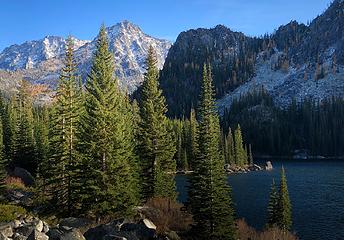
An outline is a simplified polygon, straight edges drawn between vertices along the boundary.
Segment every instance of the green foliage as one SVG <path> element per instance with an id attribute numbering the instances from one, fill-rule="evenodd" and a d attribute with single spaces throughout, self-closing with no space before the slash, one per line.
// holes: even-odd
<path id="1" fill-rule="evenodd" d="M 273 179 L 270 192 L 270 197 L 267 212 L 268 212 L 267 225 L 269 227 L 275 227 L 278 221 L 278 216 L 279 212 L 278 210 L 279 200 L 279 196 L 275 183 L 274 179 Z"/>
<path id="2" fill-rule="evenodd" d="M 268 215 L 267 220 L 267 227 L 272 228 L 277 227 L 280 229 L 288 231 L 291 230 L 292 224 L 292 209 L 288 191 L 287 182 L 284 168 L 282 167 L 281 173 L 281 177 L 279 189 L 277 191 L 274 179 L 271 186 L 270 197 L 268 206 L 267 211 Z"/>
<path id="3" fill-rule="evenodd" d="M 197 157 L 193 163 L 193 168 L 194 172 L 191 177 L 190 181 L 189 196 L 189 200 L 195 223 L 194 229 L 198 239 L 235 239 L 235 229 L 234 225 L 232 204 L 230 194 L 230 189 L 227 183 L 227 179 L 224 170 L 224 160 L 220 148 L 220 132 L 219 119 L 216 112 L 211 74 L 211 69 L 204 66 L 203 75 L 202 91 L 199 108 L 198 143 L 198 152 Z"/>
<path id="4" fill-rule="evenodd" d="M 227 136 L 223 137 L 223 151 L 224 155 L 225 163 L 233 165 L 235 165 L 235 148 L 234 141 L 232 133 L 231 128 L 229 128 Z"/>
<path id="5" fill-rule="evenodd" d="M 56 101 L 51 115 L 50 136 L 50 144 L 49 159 L 46 158 L 46 152 L 41 152 L 42 157 L 41 161 L 42 175 L 45 187 L 50 190 L 47 193 L 51 199 L 51 203 L 54 207 L 56 212 L 69 215 L 76 210 L 80 202 L 77 195 L 78 187 L 78 168 L 80 164 L 79 154 L 76 150 L 77 139 L 76 134 L 81 109 L 82 109 L 78 76 L 76 74 L 76 65 L 73 54 L 74 46 L 72 38 L 70 36 L 67 41 L 65 60 L 65 65 L 61 72 L 57 90 Z M 47 149 L 46 135 L 47 127 L 42 123 L 38 127 L 42 138 L 38 142 L 42 149 Z M 47 113 L 43 112 L 42 119 L 47 118 Z"/>
<path id="6" fill-rule="evenodd" d="M 7 175 L 6 168 L 6 163 L 4 158 L 3 149 L 4 151 L 3 140 L 3 127 L 1 119 L 0 122 L 0 195 L 5 186 L 5 179 Z"/>
<path id="7" fill-rule="evenodd" d="M 245 141 L 252 144 L 254 152 L 259 154 L 280 155 L 291 156 L 296 149 L 305 149 L 309 150 L 310 154 L 315 156 L 319 155 L 326 156 L 340 156 L 344 154 L 344 99 L 335 97 L 318 102 L 309 99 L 299 103 L 292 101 L 291 105 L 284 109 L 281 109 L 274 105 L 272 98 L 264 89 L 258 89 L 234 101 L 229 111 L 226 110 L 222 119 L 222 125 L 223 129 L 228 129 L 228 127 L 235 127 L 240 124 Z"/>
<path id="8" fill-rule="evenodd" d="M 26 81 L 22 80 L 18 93 L 16 97 L 16 102 L 14 107 L 16 112 L 14 118 L 12 121 L 15 125 L 14 124 L 15 133 L 14 144 L 13 151 L 14 149 L 13 163 L 14 165 L 22 167 L 26 169 L 33 174 L 35 174 L 37 169 L 37 164 L 35 155 L 34 130 L 33 122 L 34 122 L 33 116 L 32 101 L 29 90 L 29 85 Z"/>
<path id="9" fill-rule="evenodd" d="M 198 123 L 196 119 L 196 114 L 194 109 L 192 107 L 190 114 L 190 123 L 189 127 L 187 143 L 188 143 L 187 151 L 188 155 L 188 160 L 189 168 L 193 169 L 193 160 L 194 162 L 196 158 L 198 153 L 197 154 L 198 145 L 197 141 L 198 133 L 197 134 Z"/>
<path id="10" fill-rule="evenodd" d="M 142 170 L 142 197 L 146 200 L 152 197 L 167 197 L 172 199 L 176 198 L 175 184 L 173 174 L 176 169 L 176 163 L 173 158 L 176 150 L 172 139 L 171 130 L 166 116 L 167 108 L 164 97 L 158 83 L 158 70 L 155 63 L 157 62 L 154 49 L 150 47 L 146 63 L 147 70 L 145 74 L 144 81 L 142 87 L 142 93 L 140 107 L 140 114 L 141 120 L 139 124 L 140 129 L 139 140 L 139 150 L 140 162 Z"/>
<path id="11" fill-rule="evenodd" d="M 292 213 L 290 200 L 288 190 L 286 177 L 284 168 L 282 166 L 281 175 L 281 179 L 279 192 L 278 213 L 278 219 L 277 224 L 281 229 L 286 230 L 290 230 L 292 225 Z"/>
<path id="12" fill-rule="evenodd" d="M 26 214 L 26 210 L 24 208 L 17 206 L 6 204 L 0 204 L 0 223 L 3 222 L 8 222 L 12 221 L 16 219 L 18 215 L 22 215 Z"/>
<path id="13" fill-rule="evenodd" d="M 92 66 L 86 83 L 85 106 L 85 110 L 81 117 L 79 133 L 79 141 L 78 146 L 82 159 L 80 168 L 82 172 L 80 180 L 82 188 L 80 194 L 82 202 L 82 210 L 94 215 L 98 218 L 107 214 L 129 214 L 138 201 L 136 181 L 134 178 L 136 168 L 134 152 L 134 131 L 128 122 L 132 117 L 132 112 L 128 105 L 126 98 L 120 91 L 117 80 L 113 75 L 114 66 L 113 61 L 113 57 L 108 48 L 108 42 L 105 27 L 101 27 L 94 54 Z"/>
<path id="14" fill-rule="evenodd" d="M 234 140 L 235 164 L 239 166 L 244 166 L 248 164 L 248 161 L 247 152 L 244 147 L 243 142 L 242 134 L 240 125 L 238 125 L 235 131 L 234 136 Z"/>

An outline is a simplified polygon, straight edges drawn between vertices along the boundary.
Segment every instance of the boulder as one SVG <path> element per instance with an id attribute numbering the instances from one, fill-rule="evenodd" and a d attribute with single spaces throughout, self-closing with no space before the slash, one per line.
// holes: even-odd
<path id="1" fill-rule="evenodd" d="M 46 233 L 49 232 L 50 229 L 49 228 L 48 223 L 47 225 L 44 221 L 43 223 L 43 228 L 42 232 Z"/>
<path id="2" fill-rule="evenodd" d="M 122 231 L 120 232 L 129 232 L 135 234 L 138 238 L 139 239 L 146 240 L 153 239 L 155 235 L 156 232 L 155 229 L 148 228 L 145 224 L 139 223 L 141 224 L 133 223 L 125 223 L 127 224 L 123 224 L 120 230 Z"/>
<path id="3" fill-rule="evenodd" d="M 11 224 L 10 223 L 8 224 L 4 224 L 0 225 L 0 234 L 4 237 L 10 237 L 14 234 L 13 231 Z"/>
<path id="4" fill-rule="evenodd" d="M 73 228 L 81 228 L 89 226 L 89 225 L 93 222 L 89 220 L 84 218 L 78 218 L 70 217 L 68 218 L 62 219 L 59 224 L 59 226 L 65 226 Z"/>
<path id="5" fill-rule="evenodd" d="M 103 224 L 93 228 L 89 229 L 84 235 L 87 240 L 103 240 L 120 239 L 125 240 L 123 239 L 130 240 L 147 240 L 154 239 L 156 231 L 154 227 L 156 228 L 154 224 L 147 219 L 146 221 L 142 220 L 141 222 L 137 223 L 132 223 L 127 221 L 123 219 L 120 219 L 107 224 Z"/>
<path id="6" fill-rule="evenodd" d="M 267 161 L 265 165 L 265 169 L 268 170 L 272 170 L 273 168 L 271 161 Z"/>
<path id="7" fill-rule="evenodd" d="M 60 236 L 59 240 L 85 240 L 85 238 L 82 234 L 78 229 L 72 229 L 72 230 L 65 232 Z"/>
<path id="8" fill-rule="evenodd" d="M 16 233 L 13 238 L 13 240 L 27 240 L 28 237 L 26 236 L 21 235 Z"/>
<path id="9" fill-rule="evenodd" d="M 57 228 L 50 228 L 48 232 L 46 233 L 49 237 L 50 240 L 60 240 L 60 236 L 64 233 L 63 231 Z"/>
<path id="10" fill-rule="evenodd" d="M 18 167 L 15 167 L 13 172 L 13 176 L 18 177 L 23 181 L 25 185 L 30 186 L 34 185 L 35 181 L 34 177 L 31 174 L 31 173 L 26 170 L 26 169 Z"/>
<path id="11" fill-rule="evenodd" d="M 144 224 L 147 228 L 156 230 L 156 228 L 157 228 L 153 222 L 148 219 L 143 219 L 143 222 Z"/>
<path id="12" fill-rule="evenodd" d="M 11 240 L 9 238 L 5 236 L 1 233 L 0 234 L 0 240 Z"/>
<path id="13" fill-rule="evenodd" d="M 42 232 L 43 230 L 43 226 L 44 228 L 43 223 L 41 220 L 37 220 L 33 223 L 35 227 L 35 228 L 38 232 Z"/>
<path id="14" fill-rule="evenodd" d="M 25 226 L 22 226 L 16 229 L 15 232 L 20 235 L 27 237 L 35 230 L 35 227 L 33 226 L 27 225 L 23 225 Z"/>
<path id="15" fill-rule="evenodd" d="M 27 240 L 49 240 L 49 238 L 46 234 L 39 231 L 35 229 L 34 229 L 30 235 L 28 236 Z"/>

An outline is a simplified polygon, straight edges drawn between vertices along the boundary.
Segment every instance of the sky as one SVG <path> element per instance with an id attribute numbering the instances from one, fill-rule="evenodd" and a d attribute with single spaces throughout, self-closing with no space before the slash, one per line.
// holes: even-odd
<path id="1" fill-rule="evenodd" d="M 66 36 L 70 34 L 80 39 L 91 40 L 95 37 L 102 22 L 109 26 L 124 20 L 128 20 L 140 26 L 143 31 L 149 35 L 174 41 L 180 32 L 193 28 L 205 27 L 210 28 L 222 24 L 233 30 L 243 32 L 248 35 L 255 36 L 271 33 L 281 25 L 294 20 L 305 23 L 313 19 L 327 8 L 332 0 L 130 0 L 8 0 L 0 0 L 0 51 L 13 44 L 19 44 L 29 40 L 40 39 L 48 35 Z"/>

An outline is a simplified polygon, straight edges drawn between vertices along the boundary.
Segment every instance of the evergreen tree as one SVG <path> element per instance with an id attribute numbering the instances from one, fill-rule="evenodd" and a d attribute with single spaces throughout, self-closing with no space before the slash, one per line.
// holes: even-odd
<path id="1" fill-rule="evenodd" d="M 35 117 L 34 130 L 35 135 L 36 151 L 36 157 L 38 165 L 37 176 L 38 178 L 47 177 L 46 171 L 40 168 L 47 162 L 48 158 L 49 146 L 49 116 L 47 106 L 43 106 L 42 108 L 37 109 L 37 112 Z"/>
<path id="2" fill-rule="evenodd" d="M 3 160 L 8 164 L 13 158 L 11 148 L 13 145 L 14 138 L 13 140 L 14 133 L 11 130 L 11 125 L 9 111 L 9 103 L 6 103 L 4 98 L 0 93 L 0 115 L 3 127 L 3 139 L 4 151 Z"/>
<path id="3" fill-rule="evenodd" d="M 290 230 L 292 225 L 292 213 L 290 200 L 288 191 L 287 182 L 287 181 L 284 168 L 282 167 L 281 173 L 281 177 L 279 193 L 278 212 L 278 220 L 277 224 L 281 229 L 286 230 Z"/>
<path id="4" fill-rule="evenodd" d="M 234 135 L 235 153 L 235 162 L 238 166 L 242 166 L 247 165 L 247 152 L 244 147 L 242 136 L 241 129 L 240 125 L 238 125 L 235 131 Z"/>
<path id="5" fill-rule="evenodd" d="M 32 103 L 32 101 L 29 90 L 29 83 L 23 80 L 22 80 L 16 99 L 15 110 L 17 115 L 15 120 L 15 129 L 14 150 L 14 157 L 13 161 L 15 166 L 23 167 L 33 174 L 36 174 L 37 164 L 35 156 L 34 133 Z"/>
<path id="6" fill-rule="evenodd" d="M 224 139 L 224 148 L 225 162 L 229 164 L 234 165 L 235 163 L 235 157 L 234 142 L 231 128 L 230 127 L 227 135 Z"/>
<path id="7" fill-rule="evenodd" d="M 159 73 L 156 64 L 157 62 L 154 49 L 150 47 L 146 63 L 147 70 L 145 74 L 144 81 L 142 87 L 142 92 L 140 108 L 140 115 L 141 119 L 140 126 L 140 144 L 139 148 L 140 160 L 142 167 L 142 197 L 146 200 L 152 197 L 167 197 L 172 199 L 176 199 L 176 190 L 173 173 L 176 171 L 176 164 L 173 158 L 176 150 L 172 140 L 171 131 L 169 128 L 168 120 L 166 116 L 167 108 L 164 97 L 159 87 L 158 78 Z"/>
<path id="8" fill-rule="evenodd" d="M 128 214 L 132 211 L 132 207 L 137 204 L 137 189 L 135 177 L 135 161 L 133 141 L 133 130 L 128 122 L 132 111 L 127 106 L 125 97 L 119 90 L 117 79 L 113 77 L 114 68 L 113 57 L 109 50 L 107 36 L 105 26 L 102 26 L 99 33 L 90 73 L 86 83 L 85 105 L 85 109 L 80 121 L 79 148 L 82 154 L 82 171 L 81 176 L 82 190 L 80 196 L 82 200 L 82 210 L 94 215 L 98 219 L 106 214 Z"/>
<path id="9" fill-rule="evenodd" d="M 5 179 L 7 174 L 6 171 L 6 164 L 3 153 L 4 148 L 3 145 L 3 126 L 0 118 L 0 195 L 5 186 Z"/>
<path id="10" fill-rule="evenodd" d="M 190 121 L 188 137 L 188 150 L 187 148 L 188 154 L 188 161 L 189 167 L 192 171 L 193 167 L 193 161 L 195 161 L 197 154 L 197 148 L 198 150 L 197 141 L 197 133 L 198 123 L 196 119 L 196 114 L 194 109 L 192 107 L 190 114 Z"/>
<path id="11" fill-rule="evenodd" d="M 212 84 L 211 69 L 204 66 L 203 73 L 203 79 L 202 90 L 199 108 L 198 143 L 199 147 L 197 157 L 194 162 L 193 168 L 194 172 L 191 177 L 190 181 L 189 196 L 189 200 L 195 223 L 194 229 L 198 239 L 235 239 L 235 230 L 232 205 L 230 193 L 230 188 L 227 183 L 227 179 L 224 169 L 224 161 L 220 146 L 220 132 L 219 119 L 215 105 L 213 88 Z"/>
<path id="12" fill-rule="evenodd" d="M 277 225 L 278 219 L 278 213 L 279 195 L 277 190 L 276 187 L 274 179 L 273 179 L 271 187 L 270 196 L 268 207 L 267 211 L 268 211 L 267 227 L 273 227 Z"/>
<path id="13" fill-rule="evenodd" d="M 252 152 L 252 148 L 251 144 L 249 144 L 248 153 L 249 163 L 252 167 L 254 164 L 253 156 Z"/>
<path id="14" fill-rule="evenodd" d="M 53 204 L 59 212 L 69 215 L 74 211 L 78 204 L 76 193 L 77 185 L 77 170 L 80 161 L 76 149 L 77 139 L 76 134 L 81 106 L 80 96 L 79 81 L 76 71 L 76 65 L 73 54 L 74 48 L 73 40 L 70 36 L 67 41 L 65 60 L 65 65 L 61 72 L 56 99 L 57 99 L 52 116 L 52 125 L 50 131 L 51 141 L 49 165 L 49 174 L 47 183 L 49 186 L 51 198 Z"/>

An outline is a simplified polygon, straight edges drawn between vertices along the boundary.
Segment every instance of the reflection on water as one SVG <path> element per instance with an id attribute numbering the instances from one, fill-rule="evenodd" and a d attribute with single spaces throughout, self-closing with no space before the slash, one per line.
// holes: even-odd
<path id="1" fill-rule="evenodd" d="M 285 167 L 288 181 L 288 186 L 293 208 L 293 229 L 302 240 L 323 240 L 344 239 L 344 161 L 326 160 L 303 160 L 299 161 L 293 160 L 288 161 L 273 161 L 274 171 L 269 171 L 253 172 L 245 174 L 235 174 L 229 175 L 228 180 L 232 188 L 233 198 L 235 205 L 237 217 L 245 218 L 249 225 L 259 229 L 263 228 L 266 221 L 266 210 L 268 202 L 271 181 L 274 177 L 278 183 L 280 175 L 280 169 L 282 165 Z M 179 200 L 183 202 L 187 199 L 187 177 L 183 175 L 176 176 L 177 188 L 179 192 Z"/>

